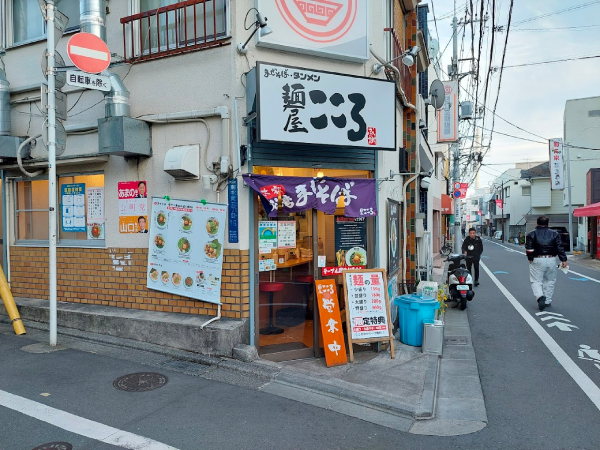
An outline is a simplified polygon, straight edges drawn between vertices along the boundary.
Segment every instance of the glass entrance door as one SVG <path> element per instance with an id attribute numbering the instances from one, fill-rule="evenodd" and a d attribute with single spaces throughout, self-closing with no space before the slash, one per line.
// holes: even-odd
<path id="1" fill-rule="evenodd" d="M 369 219 L 344 218 L 343 197 L 333 216 L 316 210 L 309 210 L 293 213 L 278 212 L 277 217 L 268 217 L 259 199 L 255 196 L 256 255 L 258 262 L 258 283 L 255 287 L 255 334 L 261 358 L 277 361 L 323 356 L 318 308 L 315 304 L 314 281 L 326 277 L 334 277 L 338 285 L 338 297 L 343 305 L 343 293 L 341 275 L 327 274 L 328 270 L 347 265 L 366 265 L 368 254 L 374 246 L 367 247 L 368 235 L 373 236 Z M 311 169 L 296 169 L 255 167 L 255 173 L 290 176 L 318 176 Z M 369 172 L 324 170 L 319 176 L 358 178 L 369 176 Z"/>

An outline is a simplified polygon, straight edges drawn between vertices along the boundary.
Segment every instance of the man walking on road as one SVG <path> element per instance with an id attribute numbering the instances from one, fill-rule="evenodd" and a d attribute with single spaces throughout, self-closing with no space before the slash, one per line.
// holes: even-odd
<path id="1" fill-rule="evenodd" d="M 530 266 L 530 278 L 533 292 L 537 300 L 540 312 L 551 305 L 557 273 L 557 267 L 556 256 L 560 259 L 563 268 L 567 267 L 567 258 L 562 244 L 562 240 L 559 234 L 555 231 L 548 228 L 549 220 L 547 216 L 540 216 L 537 220 L 537 225 L 536 229 L 529 233 L 526 238 L 526 251 Z"/>
<path id="2" fill-rule="evenodd" d="M 478 235 L 477 237 L 475 228 L 469 228 L 469 236 L 463 241 L 462 248 L 463 254 L 467 255 L 466 264 L 470 273 L 472 273 L 472 267 L 474 266 L 475 287 L 479 285 L 479 264 L 481 255 L 483 251 L 483 244 L 481 239 Z"/>

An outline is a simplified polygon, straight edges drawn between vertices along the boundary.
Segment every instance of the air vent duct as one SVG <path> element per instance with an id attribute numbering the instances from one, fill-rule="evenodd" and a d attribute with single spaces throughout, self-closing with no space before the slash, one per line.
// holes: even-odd
<path id="1" fill-rule="evenodd" d="M 200 145 L 187 145 L 185 146 L 179 146 L 169 149 L 165 157 L 164 166 L 164 171 L 178 180 L 195 180 L 199 179 L 200 173 Z"/>

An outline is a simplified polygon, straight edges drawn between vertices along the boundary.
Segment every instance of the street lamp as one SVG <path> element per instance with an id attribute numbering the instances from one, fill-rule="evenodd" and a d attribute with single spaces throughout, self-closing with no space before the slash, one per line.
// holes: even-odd
<path id="1" fill-rule="evenodd" d="M 260 38 L 266 36 L 272 33 L 273 31 L 267 24 L 268 19 L 261 14 L 256 8 L 252 8 L 246 13 L 245 23 L 251 11 L 256 11 L 256 20 L 250 27 L 246 28 L 246 22 L 244 25 L 246 30 L 251 29 L 253 25 L 255 27 L 252 33 L 244 43 L 239 43 L 237 47 L 237 52 L 243 55 L 247 53 L 247 46 L 249 42 L 259 29 L 260 31 Z"/>

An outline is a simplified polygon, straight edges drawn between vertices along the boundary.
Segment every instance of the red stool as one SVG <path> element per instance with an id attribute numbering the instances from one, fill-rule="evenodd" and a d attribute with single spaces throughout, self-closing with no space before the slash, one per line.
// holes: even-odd
<path id="1" fill-rule="evenodd" d="M 260 334 L 268 335 L 279 334 L 284 332 L 283 328 L 275 327 L 273 324 L 273 296 L 274 292 L 282 291 L 284 288 L 284 284 L 275 282 L 265 282 L 260 284 L 258 289 L 262 292 L 269 292 L 269 322 L 268 326 L 263 328 L 259 330 Z"/>
<path id="2" fill-rule="evenodd" d="M 310 304 L 310 298 L 312 291 L 312 285 L 314 281 L 314 277 L 310 275 L 302 275 L 295 278 L 298 283 L 306 284 L 306 319 L 313 318 L 309 308 Z"/>

